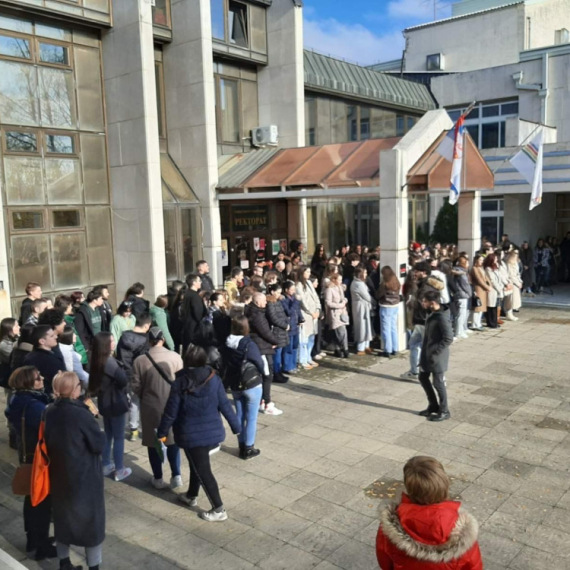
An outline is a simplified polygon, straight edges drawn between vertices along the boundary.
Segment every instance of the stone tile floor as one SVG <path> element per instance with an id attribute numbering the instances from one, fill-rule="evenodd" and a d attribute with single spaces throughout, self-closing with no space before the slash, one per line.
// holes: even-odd
<path id="1" fill-rule="evenodd" d="M 404 462 L 416 453 L 437 456 L 453 478 L 452 492 L 480 521 L 480 542 L 487 570 L 567 570 L 570 566 L 570 389 L 568 366 L 570 351 L 570 312 L 530 307 L 521 312 L 519 321 L 454 344 L 448 380 L 452 420 L 434 425 L 415 414 L 426 405 L 420 384 L 399 380 L 399 374 L 407 370 L 406 358 L 388 361 L 367 357 L 338 362 L 328 357 L 319 368 L 273 390 L 276 402 L 286 412 L 280 417 L 261 416 L 257 443 L 263 455 L 249 463 L 237 459 L 235 438 L 229 434 L 221 452 L 212 461 L 230 518 L 223 524 L 203 523 L 194 512 L 178 502 L 173 491 L 155 491 L 149 484 L 150 470 L 145 449 L 137 443 L 126 443 L 127 462 L 134 474 L 124 483 L 106 482 L 107 531 L 103 568 L 170 570 L 177 568 L 238 570 L 252 568 L 270 569 L 365 570 L 377 568 L 374 549 L 379 507 L 398 496 Z M 38 563 L 25 559 L 21 501 L 11 495 L 10 482 L 17 456 L 8 447 L 3 421 L 0 430 L 0 546 L 29 568 L 58 568 L 55 562 Z M 202 495 L 199 507 L 209 506 Z M 82 560 L 79 548 L 74 558 Z"/>

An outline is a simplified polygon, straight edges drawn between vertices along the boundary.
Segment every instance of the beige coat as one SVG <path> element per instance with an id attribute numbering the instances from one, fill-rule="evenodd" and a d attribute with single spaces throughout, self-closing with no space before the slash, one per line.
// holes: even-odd
<path id="1" fill-rule="evenodd" d="M 508 263 L 507 267 L 510 282 L 513 284 L 512 305 L 512 310 L 519 310 L 522 304 L 521 289 L 523 284 L 519 267 L 518 263 Z"/>
<path id="2" fill-rule="evenodd" d="M 488 292 L 492 290 L 492 286 L 488 276 L 484 268 L 482 267 L 473 267 L 471 271 L 471 279 L 474 291 L 474 292 L 481 301 L 481 307 L 474 307 L 473 312 L 487 312 L 487 298 Z"/>
<path id="3" fill-rule="evenodd" d="M 315 320 L 312 315 L 317 312 L 320 314 L 321 306 L 319 298 L 311 282 L 307 280 L 305 288 L 299 281 L 296 286 L 296 293 L 297 297 L 300 302 L 301 314 L 305 321 L 300 326 L 300 334 L 303 339 L 308 339 L 309 336 L 318 334 L 318 316 Z"/>
<path id="4" fill-rule="evenodd" d="M 144 446 L 154 447 L 154 430 L 159 426 L 166 403 L 170 394 L 170 387 L 164 378 L 159 373 L 146 355 L 141 355 L 134 361 L 133 370 L 133 377 L 131 383 L 133 391 L 140 397 L 140 414 L 142 433 L 142 442 Z M 183 369 L 183 361 L 179 354 L 164 347 L 157 346 L 148 350 L 151 356 L 171 380 L 174 380 L 175 373 Z M 172 430 L 170 430 L 166 444 L 170 445 L 174 444 Z"/>
<path id="5" fill-rule="evenodd" d="M 330 328 L 334 330 L 342 326 L 346 326 L 347 323 L 343 323 L 341 319 L 342 314 L 348 314 L 346 307 L 346 300 L 343 287 L 335 285 L 331 286 L 329 285 L 325 290 L 325 299 L 326 321 Z"/>

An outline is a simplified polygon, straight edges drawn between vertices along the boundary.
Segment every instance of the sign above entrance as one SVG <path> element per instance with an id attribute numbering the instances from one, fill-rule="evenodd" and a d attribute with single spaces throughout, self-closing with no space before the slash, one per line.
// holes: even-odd
<path id="1" fill-rule="evenodd" d="M 233 231 L 255 231 L 268 229 L 268 205 L 251 205 L 249 206 L 235 206 L 232 208 L 233 222 Z"/>

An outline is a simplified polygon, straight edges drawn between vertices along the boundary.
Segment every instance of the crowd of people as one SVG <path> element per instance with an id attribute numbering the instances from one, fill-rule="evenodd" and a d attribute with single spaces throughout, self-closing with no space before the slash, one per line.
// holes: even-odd
<path id="1" fill-rule="evenodd" d="M 374 355 L 390 359 L 400 352 L 398 316 L 405 316 L 411 369 L 402 378 L 421 382 L 429 406 L 419 414 L 434 422 L 449 419 L 445 380 L 451 343 L 483 329 L 483 315 L 490 330 L 517 319 L 531 257 L 536 275 L 541 264 L 540 245 L 529 258 L 527 243 L 520 248 L 506 240 L 495 248 L 486 242 L 473 260 L 453 246 L 410 244 L 408 273 L 404 285 L 391 267 L 380 265 L 380 250 L 358 246 L 342 248 L 329 258 L 320 243 L 311 259 L 306 259 L 302 244 L 296 243 L 289 252 L 280 252 L 271 264 L 257 264 L 247 274 L 239 267 L 232 269 L 223 287 L 217 290 L 202 259 L 184 281 L 175 281 L 152 305 L 145 297 L 145 285 L 136 282 L 129 288 L 114 314 L 109 301 L 109 287 L 99 285 L 86 294 L 59 295 L 52 304 L 36 282 L 28 284 L 19 319 L 4 319 L 0 325 L 0 384 L 5 388 L 11 445 L 18 449 L 21 465 L 31 464 L 43 421 L 52 483 L 51 493 L 41 504 L 33 505 L 28 491 L 23 502 L 27 549 L 38 560 L 57 556 L 63 570 L 76 570 L 69 557 L 69 545 L 84 546 L 90 570 L 99 569 L 104 535 L 104 476 L 120 483 L 132 474 L 124 462 L 125 438 L 147 447 L 152 476 L 149 483 L 156 489 L 182 488 L 181 449 L 189 462 L 190 474 L 187 491 L 178 496 L 187 506 L 196 507 L 201 487 L 210 506 L 199 515 L 210 523 L 228 519 L 210 460 L 226 437 L 222 414 L 237 437 L 238 457 L 247 461 L 262 453 L 255 447 L 258 413 L 279 417 L 283 412 L 272 399 L 272 383 L 287 383 L 292 375 L 317 368 L 324 358 L 358 358 Z M 442 501 L 418 502 L 410 488 L 432 472 L 445 483 L 439 464 L 429 463 L 428 467 L 408 464 L 410 474 L 416 469 L 415 482 L 405 480 L 413 508 Z M 378 542 L 380 564 L 390 556 L 388 544 L 393 541 L 388 528 L 398 515 L 391 511 Z M 55 541 L 48 535 L 52 518 L 55 526 Z M 170 481 L 163 476 L 166 459 L 170 470 Z M 457 511 L 449 516 L 457 523 Z"/>

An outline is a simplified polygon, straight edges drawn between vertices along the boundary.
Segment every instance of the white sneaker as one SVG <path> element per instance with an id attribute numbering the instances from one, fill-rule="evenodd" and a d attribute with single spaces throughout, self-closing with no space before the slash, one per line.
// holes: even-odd
<path id="1" fill-rule="evenodd" d="M 276 416 L 283 414 L 283 411 L 277 408 L 273 402 L 270 402 L 270 403 L 266 405 L 264 410 L 263 411 L 264 414 Z"/>
<path id="2" fill-rule="evenodd" d="M 318 354 L 314 356 L 314 360 L 321 360 L 325 357 L 320 354 Z"/>
<path id="3" fill-rule="evenodd" d="M 107 477 L 111 475 L 115 470 L 115 464 L 113 463 L 110 464 L 106 466 L 103 466 L 103 473 L 104 477 Z"/>
<path id="4" fill-rule="evenodd" d="M 156 480 L 153 476 L 151 479 L 151 483 L 154 488 L 159 490 L 164 489 L 168 487 L 168 484 L 161 478 Z"/>
<path id="5" fill-rule="evenodd" d="M 405 373 L 400 375 L 400 378 L 408 380 L 412 379 L 413 380 L 417 380 L 420 374 L 416 373 L 411 372 L 413 371 L 409 371 Z"/>
<path id="6" fill-rule="evenodd" d="M 219 444 L 218 446 L 217 446 L 209 451 L 209 455 L 213 455 L 218 452 L 219 452 L 221 448 Z"/>
<path id="7" fill-rule="evenodd" d="M 468 334 L 464 333 L 461 334 L 457 336 L 458 339 L 469 339 Z"/>
<path id="8" fill-rule="evenodd" d="M 208 522 L 221 522 L 228 519 L 227 511 L 226 513 L 225 509 L 220 512 L 217 512 L 213 509 L 209 511 L 204 511 L 200 512 L 199 517 Z"/>
<path id="9" fill-rule="evenodd" d="M 187 506 L 192 507 L 196 507 L 197 505 L 197 497 L 188 497 L 186 493 L 178 495 L 179 500 L 187 505 Z"/>
<path id="10" fill-rule="evenodd" d="M 179 475 L 171 478 L 170 483 L 170 487 L 171 489 L 175 489 L 181 487 L 182 487 L 183 484 L 182 477 Z"/>
<path id="11" fill-rule="evenodd" d="M 132 471 L 130 468 L 123 468 L 123 469 L 115 471 L 115 475 L 114 478 L 116 482 L 122 481 L 131 475 Z"/>
<path id="12" fill-rule="evenodd" d="M 473 334 L 474 330 L 471 328 L 469 329 L 468 329 L 465 331 L 467 335 L 472 334 Z"/>

